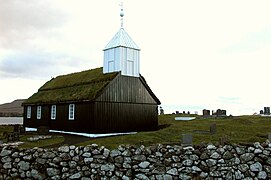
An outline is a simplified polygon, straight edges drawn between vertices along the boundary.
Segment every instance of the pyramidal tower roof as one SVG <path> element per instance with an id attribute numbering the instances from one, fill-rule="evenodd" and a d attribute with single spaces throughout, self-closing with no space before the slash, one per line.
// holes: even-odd
<path id="1" fill-rule="evenodd" d="M 104 49 L 105 50 L 117 47 L 126 47 L 138 50 L 140 50 L 140 48 L 138 46 L 132 39 L 124 29 L 125 28 L 120 28 L 120 29 L 111 40 L 106 46 Z"/>
<path id="2" fill-rule="evenodd" d="M 124 29 L 123 26 L 123 19 L 124 15 L 123 8 L 123 2 L 121 2 L 120 7 L 121 5 L 121 10 L 120 14 L 121 20 L 121 27 L 120 29 L 111 40 L 106 46 L 104 49 L 105 50 L 118 47 L 125 47 L 133 49 L 140 50 L 140 49 L 137 45 L 128 34 Z"/>

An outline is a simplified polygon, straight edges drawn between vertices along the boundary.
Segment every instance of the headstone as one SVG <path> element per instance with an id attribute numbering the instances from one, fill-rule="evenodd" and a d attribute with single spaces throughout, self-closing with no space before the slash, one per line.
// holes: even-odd
<path id="1" fill-rule="evenodd" d="M 160 107 L 160 115 L 163 115 L 164 113 L 164 111 L 162 107 Z"/>
<path id="2" fill-rule="evenodd" d="M 223 146 L 227 143 L 229 142 L 229 137 L 227 136 L 222 136 L 224 137 L 220 137 L 219 139 L 219 143 L 222 147 Z"/>
<path id="3" fill-rule="evenodd" d="M 8 133 L 7 136 L 7 142 L 13 142 L 14 140 L 14 134 L 12 133 Z"/>
<path id="4" fill-rule="evenodd" d="M 14 132 L 13 135 L 13 141 L 19 141 L 20 140 L 19 136 L 19 132 Z"/>
<path id="5" fill-rule="evenodd" d="M 271 143 L 271 133 L 268 133 L 268 139 Z"/>
<path id="6" fill-rule="evenodd" d="M 216 130 L 217 132 L 216 127 L 216 123 L 212 123 L 210 126 L 210 134 L 216 134 Z"/>
<path id="7" fill-rule="evenodd" d="M 184 146 L 188 146 L 193 144 L 193 138 L 191 134 L 182 134 L 182 143 Z"/>
<path id="8" fill-rule="evenodd" d="M 25 127 L 24 126 L 20 126 L 20 134 L 25 134 Z"/>
<path id="9" fill-rule="evenodd" d="M 14 129 L 13 132 L 20 132 L 20 125 L 14 125 L 13 128 Z"/>

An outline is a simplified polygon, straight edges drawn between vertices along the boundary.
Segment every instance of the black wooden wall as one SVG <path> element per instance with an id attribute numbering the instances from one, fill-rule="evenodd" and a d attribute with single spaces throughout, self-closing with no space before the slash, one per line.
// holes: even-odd
<path id="1" fill-rule="evenodd" d="M 75 132 L 100 133 L 126 132 L 156 130 L 158 126 L 158 114 L 157 103 L 151 94 L 144 85 L 140 79 L 140 78 L 124 76 L 117 76 L 108 86 L 96 100 L 91 102 L 86 101 L 73 103 L 75 106 L 75 120 L 68 120 L 69 103 L 59 104 L 52 104 L 57 106 L 56 120 L 51 120 L 51 105 L 42 105 L 42 116 L 40 120 L 36 120 L 37 106 L 39 105 L 32 106 L 31 115 L 31 119 L 26 119 L 27 111 L 27 106 L 24 107 L 24 125 L 27 127 L 49 126 L 52 130 L 59 130 Z"/>

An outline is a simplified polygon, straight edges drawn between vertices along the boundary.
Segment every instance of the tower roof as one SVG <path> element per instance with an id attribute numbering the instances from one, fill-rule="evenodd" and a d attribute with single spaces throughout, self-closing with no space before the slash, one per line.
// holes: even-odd
<path id="1" fill-rule="evenodd" d="M 104 49 L 105 50 L 117 47 L 124 47 L 140 50 L 140 49 L 128 34 L 123 28 L 120 28 L 120 29 L 111 40 L 106 46 Z"/>

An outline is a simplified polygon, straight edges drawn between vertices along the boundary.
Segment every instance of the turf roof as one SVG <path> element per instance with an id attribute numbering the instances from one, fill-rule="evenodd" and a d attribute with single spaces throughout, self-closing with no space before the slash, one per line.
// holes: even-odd
<path id="1" fill-rule="evenodd" d="M 32 104 L 43 104 L 67 102 L 85 101 L 89 101 L 93 100 L 100 95 L 102 91 L 118 74 L 118 72 L 103 74 L 103 67 L 94 69 L 66 75 L 59 76 L 50 80 L 43 85 L 38 91 L 25 101 L 24 101 L 23 105 Z"/>

